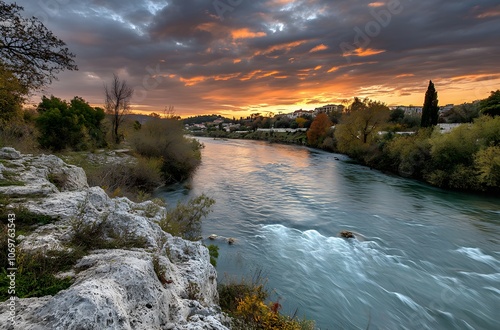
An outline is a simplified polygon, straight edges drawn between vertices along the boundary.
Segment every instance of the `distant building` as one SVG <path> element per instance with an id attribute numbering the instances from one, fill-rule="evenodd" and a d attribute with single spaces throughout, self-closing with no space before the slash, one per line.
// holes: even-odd
<path id="1" fill-rule="evenodd" d="M 324 113 L 329 114 L 337 112 L 337 113 L 341 113 L 343 112 L 345 108 L 343 105 L 329 104 L 324 106 L 316 108 L 315 108 L 314 112 L 317 116 L 318 113 Z"/>
<path id="2" fill-rule="evenodd" d="M 296 119 L 306 115 L 310 115 L 312 116 L 314 115 L 314 111 L 312 110 L 304 110 L 300 109 L 295 111 L 294 112 L 287 115 L 290 119 Z"/>
<path id="3" fill-rule="evenodd" d="M 421 115 L 423 107 L 409 106 L 397 106 L 389 108 L 392 110 L 400 109 L 404 111 L 405 115 Z"/>
<path id="4" fill-rule="evenodd" d="M 208 128 L 203 124 L 194 124 L 193 126 L 194 128 L 200 130 L 204 130 Z"/>

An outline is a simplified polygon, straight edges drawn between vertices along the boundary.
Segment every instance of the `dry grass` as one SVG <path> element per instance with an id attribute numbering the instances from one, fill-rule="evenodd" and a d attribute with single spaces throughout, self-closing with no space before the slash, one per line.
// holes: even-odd
<path id="1" fill-rule="evenodd" d="M 32 122 L 23 120 L 22 118 L 15 118 L 7 122 L 0 122 L 0 147 L 12 147 L 23 153 L 38 154 L 42 151 L 38 148 L 37 136 L 37 130 Z"/>

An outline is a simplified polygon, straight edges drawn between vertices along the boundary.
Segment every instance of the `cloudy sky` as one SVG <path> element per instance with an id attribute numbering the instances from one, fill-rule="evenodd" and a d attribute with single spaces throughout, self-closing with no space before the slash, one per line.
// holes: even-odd
<path id="1" fill-rule="evenodd" d="M 103 86 L 116 73 L 135 89 L 133 104 L 135 110 L 161 112 L 165 106 L 173 105 L 178 115 L 185 116 L 210 113 L 239 117 L 254 112 L 269 113 L 289 112 L 298 109 L 310 109 L 328 103 L 339 103 L 354 96 L 367 97 L 385 102 L 389 105 L 422 105 L 429 78 L 435 83 L 439 95 L 440 105 L 470 101 L 487 97 L 490 91 L 500 89 L 500 4 L 498 0 L 373 0 L 142 0 L 16 0 L 25 9 L 24 14 L 37 17 L 75 53 L 79 71 L 62 73 L 46 92 L 67 99 L 79 95 L 95 106 L 103 103 Z"/>

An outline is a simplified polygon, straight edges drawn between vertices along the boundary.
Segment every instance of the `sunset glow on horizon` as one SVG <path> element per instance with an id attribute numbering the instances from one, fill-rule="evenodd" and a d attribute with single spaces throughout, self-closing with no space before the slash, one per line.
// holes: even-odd
<path id="1" fill-rule="evenodd" d="M 54 1 L 54 6 L 47 7 L 38 2 L 18 0 L 18 4 L 25 8 L 24 15 L 37 17 L 75 53 L 79 71 L 59 73 L 59 79 L 44 91 L 67 100 L 79 95 L 93 105 L 101 107 L 104 102 L 103 84 L 110 82 L 114 72 L 135 89 L 131 110 L 139 113 L 162 112 L 165 106 L 174 106 L 177 115 L 184 117 L 205 114 L 218 114 L 228 117 L 245 117 L 252 113 L 286 113 L 300 109 L 311 110 L 322 105 L 344 103 L 356 96 L 378 100 L 390 105 L 422 105 L 429 80 L 433 81 L 437 89 L 440 105 L 465 103 L 488 97 L 490 92 L 500 88 L 499 44 L 497 40 L 500 29 L 500 6 L 496 0 L 482 1 L 480 5 L 467 2 L 391 0 L 378 1 L 276 0 L 219 2 L 227 5 L 217 8 L 213 0 L 150 0 L 141 2 L 118 0 Z M 30 102 L 38 103 L 41 95 L 35 95 Z"/>

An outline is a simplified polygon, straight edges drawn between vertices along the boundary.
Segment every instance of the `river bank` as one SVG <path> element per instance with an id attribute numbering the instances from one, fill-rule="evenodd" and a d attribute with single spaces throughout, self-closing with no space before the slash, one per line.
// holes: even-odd
<path id="1" fill-rule="evenodd" d="M 206 240 L 206 244 L 216 244 L 220 247 L 217 268 L 220 280 L 247 277 L 259 270 L 268 279 L 267 286 L 274 289 L 271 299 L 282 304 L 284 313 L 314 320 L 321 329 L 380 329 L 458 329 L 462 328 L 493 329 L 500 326 L 494 307 L 497 301 L 500 264 L 498 252 L 500 229 L 498 200 L 491 197 L 452 192 L 396 176 L 390 176 L 350 162 L 347 157 L 306 147 L 247 140 L 215 140 L 211 138 L 199 138 L 205 147 L 202 151 L 203 162 L 190 182 L 191 189 L 178 188 L 157 191 L 157 196 L 170 201 L 185 200 L 204 192 L 216 200 L 213 211 L 203 223 L 203 237 L 213 234 L 235 238 L 235 244 Z M 363 235 L 364 241 L 342 239 L 337 235 L 344 229 Z"/>
<path id="2" fill-rule="evenodd" d="M 464 124 L 456 127 L 450 132 L 442 133 L 436 128 L 419 129 L 415 134 L 407 135 L 400 135 L 392 133 L 380 134 L 375 140 L 364 143 L 354 140 L 348 148 L 339 145 L 334 129 L 330 129 L 315 145 L 308 144 L 307 132 L 293 130 L 285 132 L 270 130 L 239 132 L 212 131 L 205 134 L 210 137 L 217 138 L 260 140 L 275 143 L 303 145 L 334 153 L 342 153 L 364 166 L 403 177 L 415 179 L 433 186 L 453 191 L 462 191 L 495 196 L 500 196 L 500 175 L 498 154 L 500 153 L 500 117 L 495 118 L 483 116 L 473 124 Z"/>

